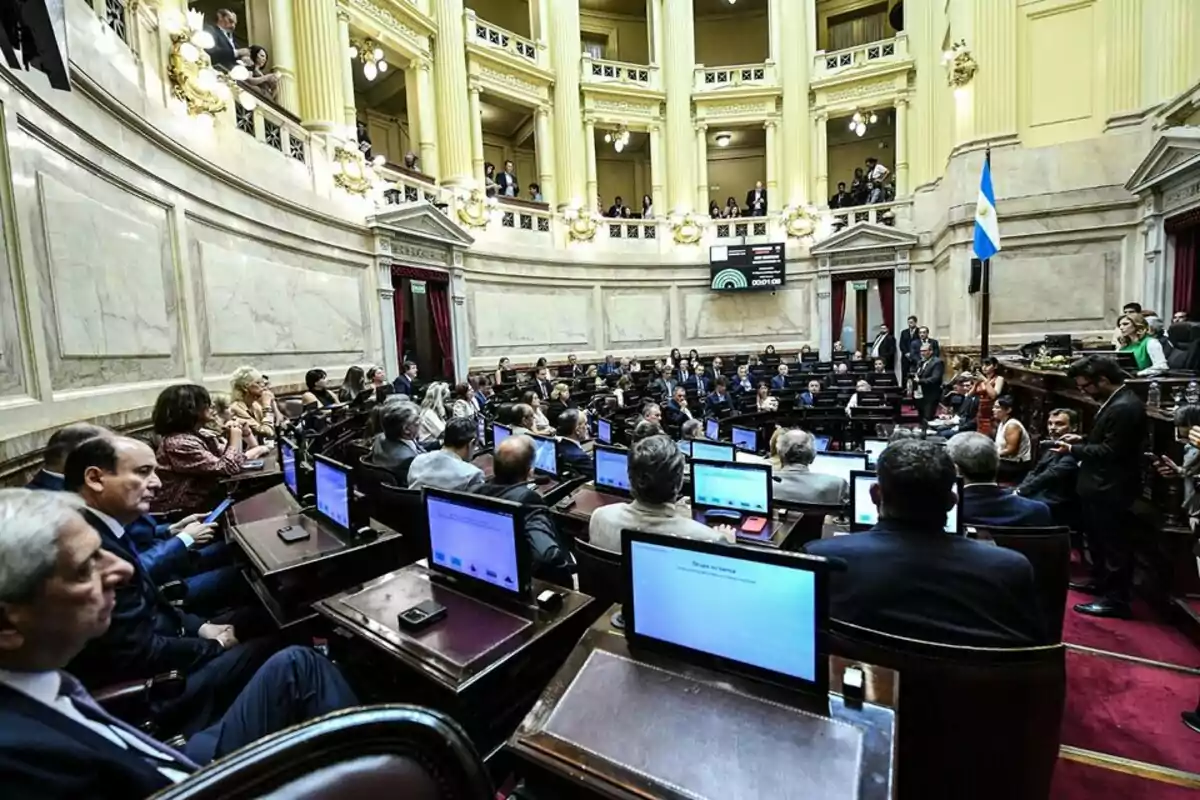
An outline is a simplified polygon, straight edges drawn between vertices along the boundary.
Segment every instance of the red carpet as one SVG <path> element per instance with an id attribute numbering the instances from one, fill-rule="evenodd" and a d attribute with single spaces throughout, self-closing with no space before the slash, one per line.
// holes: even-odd
<path id="1" fill-rule="evenodd" d="M 1056 768 L 1050 796 L 1052 800 L 1195 800 L 1200 790 L 1159 782 L 1099 767 L 1060 758 Z"/>
<path id="2" fill-rule="evenodd" d="M 1170 670 L 1076 651 L 1067 651 L 1068 693 L 1061 734 L 1061 744 L 1181 770 L 1200 773 L 1200 736 L 1180 723 L 1180 712 L 1194 707 L 1200 695 L 1200 677 Z"/>
<path id="3" fill-rule="evenodd" d="M 1067 609 L 1064 619 L 1063 637 L 1065 642 L 1107 651 L 1126 654 L 1186 667 L 1200 668 L 1200 650 L 1187 636 L 1171 625 L 1166 623 L 1140 598 L 1133 600 L 1133 620 L 1101 619 L 1076 613 L 1071 609 L 1075 604 L 1089 602 L 1094 598 L 1072 591 L 1068 593 Z"/>

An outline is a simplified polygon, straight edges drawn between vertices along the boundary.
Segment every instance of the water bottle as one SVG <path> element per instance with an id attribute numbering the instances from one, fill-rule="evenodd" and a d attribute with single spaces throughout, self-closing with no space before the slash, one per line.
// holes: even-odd
<path id="1" fill-rule="evenodd" d="M 1186 389 L 1185 396 L 1186 400 L 1189 405 L 1195 405 L 1200 403 L 1200 384 L 1195 380 L 1190 380 Z"/>
<path id="2" fill-rule="evenodd" d="M 1160 406 L 1161 398 L 1161 392 L 1159 383 L 1157 381 L 1153 381 L 1149 387 L 1147 403 L 1149 407 L 1156 408 Z"/>

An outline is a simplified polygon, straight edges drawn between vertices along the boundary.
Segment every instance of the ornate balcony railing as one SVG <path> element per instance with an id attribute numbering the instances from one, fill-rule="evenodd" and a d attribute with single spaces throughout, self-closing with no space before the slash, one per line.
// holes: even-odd
<path id="1" fill-rule="evenodd" d="M 654 242 L 656 247 L 659 239 L 659 220 L 651 219 L 605 218 L 600 224 L 602 231 L 602 238 L 609 241 L 642 242 Z"/>
<path id="2" fill-rule="evenodd" d="M 233 101 L 229 103 L 235 127 L 242 132 L 311 170 L 311 136 L 300 124 L 296 118 L 256 94 L 252 109 L 248 108 L 239 101 Z"/>
<path id="3" fill-rule="evenodd" d="M 581 69 L 581 81 L 585 84 L 597 84 L 639 87 L 654 90 L 661 89 L 660 69 L 656 66 L 636 64 L 595 58 L 586 53 L 582 56 Z"/>
<path id="4" fill-rule="evenodd" d="M 909 59 L 907 36 L 902 33 L 895 37 L 837 51 L 819 51 L 814 55 L 813 78 L 818 79 L 835 75 L 839 73 L 868 66 L 901 62 Z"/>
<path id="5" fill-rule="evenodd" d="M 479 19 L 473 10 L 467 9 L 465 13 L 465 31 L 467 43 L 495 49 L 507 53 L 517 59 L 533 65 L 539 65 L 541 61 L 538 43 L 493 24 Z"/>
<path id="6" fill-rule="evenodd" d="M 766 217 L 740 217 L 729 219 L 717 219 L 711 221 L 712 237 L 719 240 L 769 237 L 772 233 L 771 226 L 777 220 Z"/>
<path id="7" fill-rule="evenodd" d="M 494 216 L 502 233 L 526 233 L 531 234 L 540 239 L 544 239 L 548 242 L 552 233 L 553 215 L 548 206 L 520 201 L 514 202 L 510 199 L 500 198 Z M 495 228 L 497 223 L 493 222 L 488 228 Z"/>
<path id="8" fill-rule="evenodd" d="M 375 169 L 376 174 L 391 185 L 383 194 L 384 205 L 401 205 L 425 201 L 435 205 L 444 203 L 444 190 L 430 177 L 390 163 L 385 163 Z"/>
<path id="9" fill-rule="evenodd" d="M 899 222 L 901 227 L 906 227 L 910 215 L 911 201 L 903 200 L 891 202 L 832 209 L 829 210 L 834 232 L 856 224 L 867 223 L 896 227 Z"/>
<path id="10" fill-rule="evenodd" d="M 703 92 L 750 87 L 772 87 L 777 85 L 777 72 L 774 62 L 768 61 L 764 63 L 715 67 L 696 66 L 694 76 L 694 92 Z"/>

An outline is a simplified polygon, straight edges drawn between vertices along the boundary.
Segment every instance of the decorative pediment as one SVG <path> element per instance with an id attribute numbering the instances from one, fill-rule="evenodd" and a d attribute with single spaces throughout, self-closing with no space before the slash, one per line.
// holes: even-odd
<path id="1" fill-rule="evenodd" d="M 1174 127 L 1165 130 L 1125 185 L 1126 189 L 1135 194 L 1141 194 L 1189 170 L 1200 170 L 1200 128 L 1192 127 Z"/>
<path id="2" fill-rule="evenodd" d="M 464 249 L 470 247 L 474 240 L 463 228 L 429 203 L 421 202 L 386 211 L 376 215 L 368 220 L 368 226 L 378 233 L 386 231 L 395 239 L 409 239 L 422 243 L 439 245 L 444 248 L 457 248 Z"/>
<path id="3" fill-rule="evenodd" d="M 830 256 L 840 254 L 873 251 L 890 251 L 911 249 L 917 245 L 919 239 L 916 235 L 897 230 L 892 227 L 869 223 L 858 223 L 830 236 L 813 246 L 810 251 L 813 256 Z"/>

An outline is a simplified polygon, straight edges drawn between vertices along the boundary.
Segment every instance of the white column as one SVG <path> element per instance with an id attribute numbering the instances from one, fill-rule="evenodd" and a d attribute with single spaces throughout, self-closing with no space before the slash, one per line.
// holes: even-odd
<path id="1" fill-rule="evenodd" d="M 595 140 L 595 129 L 594 120 L 590 117 L 584 119 L 585 169 L 585 188 L 586 196 L 584 202 L 584 208 L 596 209 L 598 190 L 596 149 Z"/>
<path id="2" fill-rule="evenodd" d="M 707 136 L 708 124 L 700 123 L 695 126 L 696 138 L 696 144 L 697 196 L 695 210 L 700 213 L 706 213 L 709 205 L 709 189 L 707 155 Z"/>
<path id="3" fill-rule="evenodd" d="M 465 382 L 469 373 L 469 363 L 470 354 L 469 345 L 470 337 L 466 298 L 466 281 L 462 268 L 462 254 L 456 251 L 451 254 L 450 280 L 449 284 L 451 324 L 456 381 Z"/>
<path id="4" fill-rule="evenodd" d="M 815 116 L 814 123 L 814 157 L 813 161 L 815 178 L 813 204 L 822 206 L 827 202 L 830 195 L 828 188 L 828 161 L 827 128 L 828 117 L 824 111 Z"/>
<path id="5" fill-rule="evenodd" d="M 277 93 L 277 100 L 287 111 L 299 115 L 299 99 L 296 81 L 296 61 L 291 0 L 270 0 L 270 11 L 272 35 L 271 48 L 271 66 L 280 76 Z"/>
<path id="6" fill-rule="evenodd" d="M 338 10 L 338 30 L 341 49 L 339 62 L 341 66 L 343 89 L 344 114 L 347 130 L 355 130 L 356 120 L 356 102 L 354 89 L 353 74 L 354 65 L 349 55 L 350 43 L 350 35 L 349 16 L 346 12 Z"/>
<path id="7" fill-rule="evenodd" d="M 464 8 L 462 0 L 437 0 L 431 4 L 434 21 L 437 28 L 437 39 L 435 43 L 432 75 L 435 87 L 435 105 L 440 143 L 438 154 L 441 183 L 453 187 L 471 184 L 471 150 L 472 123 L 468 104 L 464 103 L 463 90 L 467 84 L 467 75 L 464 26 Z M 478 125 L 477 115 L 473 124 Z"/>
<path id="8" fill-rule="evenodd" d="M 650 43 L 649 62 L 653 65 L 661 65 L 663 56 L 663 25 L 662 0 L 647 0 L 647 18 L 649 27 Z"/>
<path id="9" fill-rule="evenodd" d="M 482 132 L 481 91 L 477 85 L 471 84 L 469 88 L 469 110 L 471 133 L 472 174 L 477 185 L 482 188 L 484 184 L 484 154 Z"/>
<path id="10" fill-rule="evenodd" d="M 807 45 L 815 28 L 815 0 L 782 0 L 780 11 L 780 35 L 781 48 L 778 67 L 782 89 L 781 129 L 787 133 L 788 139 L 781 153 L 782 171 L 780 180 L 783 205 L 802 204 L 812 199 L 807 196 L 811 185 L 812 124 L 809 112 L 810 74 L 814 49 Z"/>
<path id="11" fill-rule="evenodd" d="M 554 184 L 554 143 L 550 132 L 549 107 L 539 106 L 536 111 L 535 145 L 540 187 L 543 199 L 553 209 L 556 205 L 556 188 Z"/>
<path id="12" fill-rule="evenodd" d="M 778 65 L 780 57 L 780 32 L 782 23 L 781 16 L 781 7 L 786 0 L 769 0 L 768 16 L 769 32 L 769 58 Z"/>
<path id="13" fill-rule="evenodd" d="M 667 209 L 664 182 L 663 177 L 664 173 L 661 149 L 661 127 L 654 123 L 649 130 L 650 155 L 651 163 L 651 195 L 656 217 L 664 215 Z"/>
<path id="14" fill-rule="evenodd" d="M 767 213 L 776 213 L 780 208 L 778 192 L 778 165 L 776 133 L 777 125 L 776 120 L 767 120 L 764 124 L 766 133 L 765 142 L 765 169 L 766 173 L 765 177 L 768 203 Z"/>
<path id="15" fill-rule="evenodd" d="M 911 284 L 910 253 L 906 251 L 898 251 L 894 275 L 893 321 L 891 328 L 893 334 L 911 313 Z M 902 361 L 898 352 L 895 361 L 895 370 L 898 381 L 901 377 Z"/>
<path id="16" fill-rule="evenodd" d="M 557 183 L 557 203 L 565 208 L 575 205 L 590 209 L 595 202 L 594 193 L 585 197 L 584 162 L 585 145 L 580 142 L 582 113 L 580 82 L 580 57 L 582 51 L 578 0 L 568 2 L 556 2 L 549 15 L 549 50 L 555 78 L 553 93 L 554 109 L 553 126 L 554 130 L 555 176 Z"/>
<path id="17" fill-rule="evenodd" d="M 829 257 L 821 257 L 817 282 L 818 316 L 818 334 L 819 350 L 822 360 L 830 360 L 832 353 L 832 337 L 831 333 L 832 317 L 831 276 L 829 270 Z"/>
<path id="18" fill-rule="evenodd" d="M 419 146 L 420 166 L 423 173 L 437 179 L 441 179 L 441 169 L 437 144 L 438 136 L 438 119 L 431 60 L 423 57 L 415 66 L 417 73 L 418 114 L 419 130 L 418 136 Z M 410 125 L 410 138 L 412 133 Z"/>
<path id="19" fill-rule="evenodd" d="M 665 93 L 667 169 L 669 196 L 666 210 L 676 214 L 690 211 L 696 195 L 696 158 L 693 151 L 695 138 L 692 126 L 692 108 L 691 97 L 695 67 L 694 44 L 694 13 L 692 0 L 663 0 L 664 48 L 662 59 L 663 88 Z M 805 83 L 805 94 L 809 90 Z"/>
<path id="20" fill-rule="evenodd" d="M 909 194 L 909 165 L 908 142 L 908 101 L 907 97 L 900 97 L 895 102 L 895 190 L 897 199 L 905 197 Z"/>

